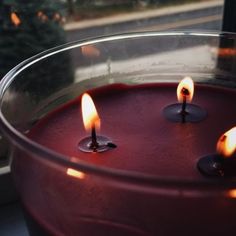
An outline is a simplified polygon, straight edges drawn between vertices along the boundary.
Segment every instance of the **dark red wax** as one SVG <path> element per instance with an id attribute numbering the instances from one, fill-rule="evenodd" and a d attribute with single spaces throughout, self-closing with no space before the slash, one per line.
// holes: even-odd
<path id="1" fill-rule="evenodd" d="M 115 181 L 107 177 L 98 176 L 94 173 L 85 173 L 85 177 L 81 179 L 67 175 L 67 167 L 48 161 L 36 152 L 26 152 L 20 149 L 15 149 L 12 167 L 13 176 L 31 223 L 32 235 L 44 235 L 44 231 L 53 236 L 127 236 L 180 235 L 185 236 L 234 235 L 236 231 L 235 219 L 236 215 L 236 198 L 229 196 L 229 192 L 210 188 L 195 188 L 194 184 L 189 187 L 182 182 L 178 186 L 158 185 L 154 187 L 130 183 L 128 178 L 121 182 Z M 74 157 L 95 165 L 128 170 L 155 175 L 163 178 L 173 176 L 187 180 L 191 179 L 195 182 L 206 179 L 197 171 L 196 164 L 199 158 L 215 151 L 216 142 L 222 133 L 236 124 L 236 110 L 233 106 L 236 99 L 236 93 L 229 89 L 224 89 L 205 86 L 196 86 L 194 103 L 206 109 L 208 113 L 207 119 L 199 123 L 173 123 L 166 120 L 162 113 L 163 107 L 176 102 L 176 85 L 156 84 L 138 86 L 112 85 L 95 90 L 89 92 L 93 98 L 102 121 L 100 134 L 109 136 L 118 147 L 103 153 L 83 153 L 77 147 L 78 142 L 87 135 L 82 124 L 80 105 L 80 98 L 59 108 L 45 117 L 30 130 L 29 137 L 45 146 L 69 156 Z M 232 180 L 224 179 L 225 183 Z M 223 184 L 214 179 L 215 183 Z"/>
<path id="2" fill-rule="evenodd" d="M 176 176 L 186 179 L 192 179 L 203 178 L 196 168 L 196 164 L 199 158 L 207 154 L 215 152 L 216 143 L 221 134 L 236 125 L 236 108 L 232 105 L 236 100 L 236 92 L 229 89 L 223 89 L 209 86 L 201 85 L 196 86 L 195 91 L 194 98 L 192 102 L 207 110 L 208 114 L 206 119 L 198 123 L 173 123 L 165 119 L 162 112 L 164 107 L 176 102 L 176 85 L 170 84 L 152 84 L 148 85 L 138 85 L 134 86 L 120 85 L 110 85 L 99 89 L 88 91 L 94 101 L 101 120 L 101 130 L 97 133 L 111 138 L 113 142 L 117 145 L 117 148 L 103 153 L 84 153 L 79 150 L 77 146 L 79 141 L 88 135 L 83 126 L 79 98 L 67 104 L 46 116 L 30 131 L 29 137 L 38 143 L 65 155 L 77 158 L 96 165 L 109 167 L 117 169 L 130 170 L 160 176 Z"/>

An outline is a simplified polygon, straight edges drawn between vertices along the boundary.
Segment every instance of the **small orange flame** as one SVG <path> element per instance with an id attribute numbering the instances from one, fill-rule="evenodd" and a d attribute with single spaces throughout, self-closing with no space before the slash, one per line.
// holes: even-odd
<path id="1" fill-rule="evenodd" d="M 40 17 L 44 14 L 43 13 L 42 11 L 38 11 L 37 16 Z"/>
<path id="2" fill-rule="evenodd" d="M 67 171 L 67 175 L 71 176 L 76 178 L 83 179 L 85 178 L 85 174 L 82 172 L 75 170 L 71 168 L 68 168 Z"/>
<path id="3" fill-rule="evenodd" d="M 82 53 L 85 57 L 92 58 L 96 58 L 100 56 L 100 50 L 95 47 L 96 46 L 88 45 L 84 45 L 86 46 L 82 46 L 81 49 Z"/>
<path id="4" fill-rule="evenodd" d="M 236 189 L 232 189 L 227 192 L 227 196 L 231 198 L 236 198 Z"/>
<path id="5" fill-rule="evenodd" d="M 21 24 L 21 20 L 20 19 L 15 12 L 12 12 L 11 15 L 11 20 L 12 22 L 16 27 L 20 25 Z"/>
<path id="6" fill-rule="evenodd" d="M 46 16 L 42 11 L 38 11 L 37 15 L 40 20 L 44 23 L 48 20 L 47 14 Z"/>
<path id="7" fill-rule="evenodd" d="M 217 49 L 212 49 L 212 54 L 213 52 L 214 56 L 225 57 L 232 57 L 236 55 L 236 50 L 233 48 L 221 48 Z"/>
<path id="8" fill-rule="evenodd" d="M 236 150 L 236 127 L 233 128 L 223 134 L 219 139 L 217 143 L 217 152 L 221 155 L 225 157 L 230 157 Z"/>
<path id="9" fill-rule="evenodd" d="M 194 92 L 194 84 L 192 79 L 190 78 L 192 77 L 185 77 L 185 78 L 181 80 L 177 88 L 177 97 L 179 102 L 183 102 L 185 96 L 186 100 L 186 101 L 191 102 L 193 98 Z"/>
<path id="10" fill-rule="evenodd" d="M 97 111 L 92 99 L 89 94 L 85 93 L 86 94 L 83 94 L 81 102 L 82 112 L 83 122 L 86 130 L 89 131 L 93 128 L 100 129 L 100 119 L 98 115 Z"/>
<path id="11" fill-rule="evenodd" d="M 61 19 L 61 15 L 60 14 L 56 12 L 55 14 L 54 12 L 53 19 L 53 20 L 59 22 Z"/>

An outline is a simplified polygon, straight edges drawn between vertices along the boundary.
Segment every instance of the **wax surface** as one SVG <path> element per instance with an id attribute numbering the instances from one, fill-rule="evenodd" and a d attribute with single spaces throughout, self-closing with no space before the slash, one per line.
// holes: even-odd
<path id="1" fill-rule="evenodd" d="M 236 93 L 232 90 L 200 85 L 196 86 L 195 91 L 194 98 L 192 102 L 207 110 L 208 115 L 206 119 L 198 123 L 173 123 L 165 119 L 163 112 L 163 108 L 173 103 L 176 103 L 176 85 L 172 84 L 153 84 L 149 85 L 138 85 L 134 86 L 120 85 L 111 85 L 95 90 L 87 91 L 93 99 L 101 120 L 101 129 L 98 134 L 109 137 L 118 147 L 103 153 L 84 153 L 79 150 L 77 146 L 79 141 L 83 138 L 89 135 L 85 130 L 82 121 L 80 102 L 80 98 L 64 106 L 49 114 L 33 127 L 28 136 L 35 141 L 47 147 L 65 155 L 78 158 L 86 162 L 100 166 L 104 166 L 117 169 L 128 170 L 154 175 L 161 177 L 168 177 L 175 176 L 186 179 L 195 179 L 203 178 L 196 168 L 196 164 L 199 158 L 210 153 L 214 153 L 217 140 L 222 134 L 236 124 L 236 109 L 232 105 L 236 99 Z"/>

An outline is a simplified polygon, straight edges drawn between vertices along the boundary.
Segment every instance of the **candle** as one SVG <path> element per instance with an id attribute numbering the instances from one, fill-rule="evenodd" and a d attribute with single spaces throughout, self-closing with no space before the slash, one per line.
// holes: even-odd
<path id="1" fill-rule="evenodd" d="M 194 90 L 194 83 L 191 77 L 185 77 L 179 84 L 177 88 L 177 95 L 178 101 L 181 103 L 177 104 L 172 104 L 164 108 L 164 114 L 167 119 L 173 122 L 183 122 L 181 123 L 190 122 L 199 122 L 205 119 L 207 115 L 207 112 L 202 108 L 194 104 L 189 104 L 186 102 L 191 102 L 193 98 Z"/>
<path id="2" fill-rule="evenodd" d="M 84 129 L 81 112 L 79 99 L 51 114 L 40 122 L 30 133 L 29 137 L 41 144 L 51 149 L 68 156 L 77 157 L 83 161 L 90 162 L 113 168 L 131 170 L 157 175 L 162 174 L 166 176 L 185 176 L 189 178 L 201 177 L 195 168 L 195 163 L 201 155 L 210 151 L 215 146 L 216 138 L 224 129 L 232 126 L 235 122 L 233 109 L 227 105 L 236 98 L 234 91 L 218 89 L 213 87 L 199 86 L 196 92 L 195 102 L 205 108 L 209 112 L 209 117 L 203 122 L 193 125 L 187 124 L 185 128 L 180 124 L 169 124 L 162 115 L 162 108 L 173 101 L 175 97 L 175 91 L 176 85 L 171 85 L 164 84 L 160 85 L 133 86 L 119 85 L 111 85 L 97 90 L 89 91 L 97 107 L 102 125 L 101 133 L 112 139 L 117 144 L 119 148 L 100 155 L 88 155 L 79 151 L 77 145 L 87 134 Z M 217 114 L 221 108 L 221 115 Z M 216 126 L 219 122 L 222 126 Z M 226 98 L 222 101 L 222 97 Z"/>
<path id="3" fill-rule="evenodd" d="M 223 41 L 225 45 L 233 45 L 236 36 L 228 35 L 189 33 L 158 33 L 152 32 L 114 36 L 68 44 L 38 55 L 20 64 L 3 78 L 0 85 L 0 128 L 8 137 L 13 145 L 12 152 L 12 174 L 27 216 L 31 235 L 73 235 L 87 236 L 100 235 L 126 236 L 168 235 L 198 236 L 217 235 L 233 235 L 236 230 L 235 221 L 236 213 L 236 189 L 235 178 L 208 178 L 199 171 L 198 164 L 204 156 L 214 153 L 217 140 L 225 131 L 235 126 L 236 111 L 232 105 L 236 99 L 236 90 L 227 87 L 234 87 L 235 74 L 227 70 L 229 61 L 218 60 L 212 53 Z M 187 114 L 185 122 L 170 122 L 163 113 L 167 107 L 176 102 L 177 81 L 188 75 L 200 83 L 195 84 L 193 106 L 205 111 L 206 116 L 197 123 L 190 123 Z M 63 54 L 70 50 L 76 61 L 72 64 L 76 68 L 74 81 L 68 79 L 58 70 L 63 64 L 57 64 Z M 89 122 L 87 131 L 84 127 L 81 105 L 83 93 L 89 94 L 94 102 L 95 115 Z M 190 90 L 184 86 L 180 93 L 186 98 L 186 104 L 177 104 L 188 112 Z M 50 61 L 55 65 L 53 72 L 47 68 Z M 105 137 L 104 143 L 100 145 L 100 137 Z M 100 153 L 99 146 L 107 148 Z M 36 72 L 44 70 L 45 76 Z M 55 81 L 51 76 L 56 73 Z"/>
<path id="4" fill-rule="evenodd" d="M 110 139 L 104 136 L 97 136 L 96 132 L 97 131 L 95 130 L 100 128 L 100 119 L 98 115 L 94 104 L 91 97 L 89 96 L 90 95 L 85 93 L 82 97 L 82 113 L 83 121 L 85 128 L 91 132 L 91 136 L 85 138 L 80 141 L 78 146 L 80 150 L 81 150 L 85 152 L 103 152 L 116 147 L 116 145 L 112 143 Z"/>
<path id="5" fill-rule="evenodd" d="M 234 177 L 236 174 L 235 170 L 236 168 L 236 161 L 234 156 L 236 148 L 236 126 L 223 134 L 219 139 L 217 143 L 217 154 L 214 154 L 206 156 L 200 159 L 198 163 L 198 167 L 199 169 L 204 175 L 212 177 Z"/>
<path id="6" fill-rule="evenodd" d="M 225 129 L 232 126 L 235 122 L 236 111 L 227 105 L 236 99 L 236 94 L 235 90 L 200 85 L 196 85 L 196 92 L 195 103 L 205 108 L 208 112 L 208 118 L 198 124 L 188 123 L 184 124 L 168 122 L 162 114 L 162 109 L 172 102 L 175 97 L 176 84 L 163 84 L 156 84 L 129 86 L 120 84 L 110 85 L 88 91 L 93 99 L 100 117 L 102 135 L 109 137 L 117 144 L 117 148 L 101 153 L 87 153 L 79 150 L 78 143 L 87 135 L 83 126 L 80 103 L 80 97 L 52 112 L 37 123 L 27 135 L 34 141 L 46 147 L 70 157 L 70 161 L 77 162 L 83 161 L 96 166 L 117 171 L 127 171 L 141 175 L 155 176 L 163 180 L 175 178 L 198 185 L 206 180 L 197 169 L 196 165 L 199 158 L 214 149 L 215 143 L 215 138 Z M 169 235 L 173 232 L 180 232 L 184 235 L 198 235 L 202 232 L 213 233 L 231 232 L 234 222 L 234 214 L 235 201 L 223 199 L 213 192 L 207 192 L 208 198 L 202 197 L 197 198 L 191 187 L 184 184 L 176 188 L 170 189 L 165 185 L 157 189 L 156 193 L 148 194 L 148 187 L 142 187 L 132 191 L 132 185 L 120 185 L 115 181 L 97 178 L 82 171 L 78 171 L 72 168 L 50 168 L 36 158 L 30 158 L 19 151 L 13 164 L 14 174 L 24 179 L 24 183 L 16 180 L 18 186 L 25 189 L 23 196 L 25 207 L 30 217 L 54 235 L 92 235 L 98 232 L 102 235 L 154 235 L 158 234 Z M 223 191 L 222 195 L 231 196 L 227 191 Z M 27 162 L 28 169 L 26 172 L 24 162 Z M 197 191 L 200 197 L 202 193 Z M 203 224 L 207 221 L 208 225 Z"/>

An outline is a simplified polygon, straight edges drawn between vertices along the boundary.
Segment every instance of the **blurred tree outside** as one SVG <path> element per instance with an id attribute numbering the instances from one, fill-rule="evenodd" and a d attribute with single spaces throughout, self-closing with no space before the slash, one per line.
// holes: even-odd
<path id="1" fill-rule="evenodd" d="M 12 68 L 24 60 L 47 49 L 66 43 L 66 36 L 62 26 L 64 20 L 62 4 L 60 0 L 38 0 L 34 1 L 30 0 L 1 0 L 0 3 L 0 79 Z M 70 58 L 68 54 L 64 53 L 58 60 L 54 61 L 51 60 L 45 63 L 41 66 L 37 66 L 37 70 L 33 68 L 28 70 L 27 74 L 23 74 L 25 80 L 22 80 L 20 75 L 15 84 L 15 91 L 20 87 L 24 89 L 31 88 L 32 94 L 28 94 L 36 103 L 39 96 L 45 96 L 58 89 L 58 83 L 61 86 L 66 86 L 73 79 L 73 75 L 70 62 Z M 0 166 L 8 163 L 8 146 L 4 137 L 3 139 L 0 133 Z M 11 91 L 14 96 L 17 96 L 17 100 L 25 101 L 26 94 L 23 94 Z M 15 115 L 21 116 L 21 106 L 15 106 Z M 44 76 L 44 82 L 35 87 L 35 81 L 39 81 Z M 22 81 L 27 81 L 27 82 L 22 83 Z"/>
<path id="2" fill-rule="evenodd" d="M 1 78 L 12 68 L 24 60 L 47 49 L 66 43 L 66 35 L 63 29 L 62 25 L 64 21 L 63 10 L 61 2 L 58 0 L 50 1 L 52 0 L 39 0 L 35 1 L 27 0 L 2 0 L 0 3 L 0 76 Z M 57 86 L 54 81 L 60 82 L 61 85 L 66 85 L 72 78 L 69 55 L 65 53 L 62 57 L 55 61 L 50 61 L 45 69 L 45 66 L 28 74 L 30 80 L 40 80 L 40 77 L 47 76 L 48 84 L 42 84 L 44 93 L 56 86 Z M 30 82 L 29 83 L 32 87 L 34 83 Z M 19 81 L 19 87 L 20 85 L 20 79 Z"/>
<path id="3" fill-rule="evenodd" d="M 60 44 L 65 43 L 65 34 L 61 26 L 63 19 L 59 2 L 56 4 L 49 0 L 39 0 L 35 1 L 23 0 L 2 0 L 0 3 L 0 77 L 1 77 L 14 66 L 23 60 L 44 50 Z"/>

